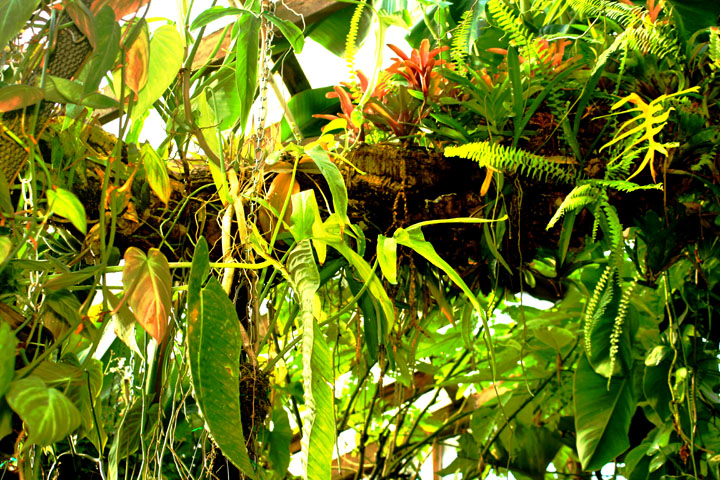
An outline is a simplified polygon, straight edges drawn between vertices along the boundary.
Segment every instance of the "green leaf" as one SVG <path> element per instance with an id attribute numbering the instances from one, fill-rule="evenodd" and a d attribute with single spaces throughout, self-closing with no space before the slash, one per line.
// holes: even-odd
<path id="1" fill-rule="evenodd" d="M 141 117 L 162 95 L 175 80 L 182 65 L 184 54 L 184 41 L 173 25 L 163 25 L 154 31 L 150 44 L 150 51 L 148 65 L 148 77 L 146 85 L 140 91 L 136 102 L 131 114 L 131 120 L 135 120 Z"/>
<path id="2" fill-rule="evenodd" d="M 123 284 L 128 296 L 128 302 L 141 326 L 160 344 L 165 338 L 168 328 L 172 294 L 171 276 L 168 262 L 165 256 L 157 249 L 151 248 L 146 256 L 142 251 L 135 247 L 131 247 L 126 250 L 124 258 L 125 262 L 123 269 Z"/>
<path id="3" fill-rule="evenodd" d="M 205 242 L 202 238 L 196 247 L 196 254 L 203 258 L 192 265 L 190 283 L 193 293 L 188 294 L 189 309 L 187 331 L 187 346 L 195 398 L 212 437 L 228 459 L 251 479 L 257 477 L 247 452 L 241 426 L 241 415 L 238 389 L 240 352 L 242 348 L 237 314 L 234 306 L 215 277 L 210 279 L 207 286 L 200 292 L 200 301 L 196 298 L 197 288 L 205 274 L 206 257 L 203 252 L 208 250 Z"/>
<path id="4" fill-rule="evenodd" d="M 49 291 L 58 291 L 62 289 L 77 285 L 89 278 L 99 273 L 103 267 L 99 266 L 91 266 L 78 271 L 62 273 L 62 274 L 52 276 L 48 278 L 44 285 L 44 288 Z"/>
<path id="5" fill-rule="evenodd" d="M 334 208 L 340 219 L 349 224 L 350 222 L 347 216 L 348 196 L 346 187 L 341 173 L 336 164 L 331 161 L 326 151 L 317 145 L 305 151 L 305 152 L 314 162 L 324 177 L 328 184 L 330 189 Z"/>
<path id="6" fill-rule="evenodd" d="M 34 105 L 44 98 L 44 93 L 42 88 L 23 85 L 12 85 L 0 88 L 0 112 L 6 112 Z"/>
<path id="7" fill-rule="evenodd" d="M 559 352 L 563 351 L 563 348 L 573 343 L 576 339 L 576 335 L 564 328 L 553 326 L 543 326 L 532 331 L 533 336 L 545 344 Z"/>
<path id="8" fill-rule="evenodd" d="M 123 418 L 116 434 L 117 440 L 117 455 L 118 461 L 126 458 L 136 452 L 141 444 L 141 438 L 144 426 L 144 432 L 151 430 L 158 420 L 158 412 L 157 404 L 149 407 L 136 398 Z"/>
<path id="9" fill-rule="evenodd" d="M 98 31 L 102 32 L 97 41 L 97 47 L 93 55 L 89 61 L 88 74 L 85 80 L 83 92 L 86 94 L 93 92 L 98 89 L 101 82 L 107 72 L 113 68 L 120 46 L 121 29 L 115 19 L 115 15 L 111 7 L 105 5 L 98 13 L 95 18 L 95 24 Z"/>
<path id="10" fill-rule="evenodd" d="M 584 354 L 578 363 L 574 378 L 575 424 L 577 435 L 577 448 L 583 469 L 587 471 L 598 470 L 624 452 L 629 446 L 628 433 L 632 417 L 636 407 L 631 379 L 624 377 L 613 377 L 609 387 L 607 378 L 595 372 Z"/>
<path id="11" fill-rule="evenodd" d="M 376 304 L 370 294 L 366 291 L 358 300 L 358 304 L 362 312 L 364 338 L 370 364 L 377 362 L 379 350 L 379 346 L 385 342 L 385 333 L 387 329 L 387 325 L 380 316 Z M 360 292 L 364 285 L 351 274 L 345 277 L 349 287 L 353 296 L 357 296 Z"/>
<path id="12" fill-rule="evenodd" d="M 377 254 L 380 267 L 383 274 L 391 284 L 397 284 L 397 242 L 393 237 L 389 238 L 382 235 L 378 235 L 378 239 Z"/>
<path id="13" fill-rule="evenodd" d="M 513 103 L 513 119 L 514 129 L 513 146 L 517 145 L 519 139 L 522 132 L 522 124 L 524 105 L 522 82 L 520 71 L 520 66 L 518 53 L 516 47 L 509 46 L 507 54 L 508 73 L 512 89 Z"/>
<path id="14" fill-rule="evenodd" d="M 36 376 L 29 377 L 12 382 L 6 397 L 9 405 L 22 419 L 29 431 L 26 444 L 34 444 L 42 446 L 48 446 L 62 439 L 79 427 L 81 419 L 79 411 L 73 403 L 61 392 L 52 388 L 48 388 L 42 380 Z"/>
<path id="15" fill-rule="evenodd" d="M 305 138 L 320 136 L 322 127 L 327 123 L 327 120 L 314 117 L 317 114 L 335 114 L 341 111 L 340 102 L 338 98 L 327 98 L 326 94 L 334 90 L 331 86 L 303 91 L 293 96 L 288 100 L 288 107 L 297 126 Z M 283 118 L 281 129 L 281 140 L 286 141 L 292 138 L 293 134 L 287 119 Z"/>
<path id="16" fill-rule="evenodd" d="M 239 33 L 236 42 L 235 77 L 237 94 L 240 100 L 240 111 L 237 121 L 243 132 L 247 134 L 248 120 L 255 97 L 258 69 L 258 55 L 259 49 L 258 45 L 261 22 L 260 18 L 246 12 L 239 18 L 235 27 Z"/>
<path id="17" fill-rule="evenodd" d="M 211 150 L 219 157 L 221 157 L 222 152 L 218 138 L 218 122 L 215 115 L 214 108 L 211 108 L 209 101 L 212 97 L 213 93 L 213 89 L 207 88 L 193 99 L 193 107 L 197 106 L 196 115 L 196 125 L 204 132 L 204 136 Z"/>
<path id="18" fill-rule="evenodd" d="M 271 416 L 273 427 L 269 434 L 267 443 L 269 444 L 268 458 L 272 465 L 274 471 L 282 476 L 287 471 L 290 461 L 290 446 L 292 439 L 292 431 L 289 421 L 287 412 L 281 407 L 273 409 Z"/>
<path id="19" fill-rule="evenodd" d="M 306 30 L 306 35 L 314 41 L 318 43 L 334 54 L 341 57 L 345 55 L 346 41 L 349 32 L 350 24 L 357 5 L 348 5 L 340 9 L 309 25 Z M 356 47 L 366 37 L 370 27 L 372 18 L 372 8 L 364 8 L 362 14 L 356 42 Z"/>
<path id="20" fill-rule="evenodd" d="M 25 27 L 26 23 L 31 17 L 34 11 L 40 2 L 39 0 L 0 0 L 0 46 L 3 48 L 15 37 L 19 34 L 21 30 Z"/>
<path id="21" fill-rule="evenodd" d="M 117 107 L 119 104 L 117 100 L 96 92 L 86 93 L 83 85 L 76 81 L 50 75 L 46 75 L 46 81 L 44 87 L 44 91 L 45 99 L 52 102 L 61 103 L 70 103 L 99 109 L 112 108 Z"/>
<path id="22" fill-rule="evenodd" d="M 14 376 L 15 368 L 15 357 L 18 341 L 8 323 L 2 322 L 0 325 L 0 398 L 5 395 Z"/>
<path id="23" fill-rule="evenodd" d="M 322 223 L 315 195 L 313 190 L 303 190 L 291 196 L 292 208 L 290 230 L 296 242 L 312 237 L 313 231 L 313 225 L 317 222 Z"/>
<path id="24" fill-rule="evenodd" d="M 307 239 L 296 245 L 288 257 L 288 269 L 300 301 L 303 330 L 302 351 L 304 398 L 307 411 L 303 420 L 302 433 L 302 456 L 305 469 L 304 479 L 331 479 L 332 452 L 335 440 L 335 429 L 333 397 L 331 386 L 332 378 L 330 350 L 322 333 L 312 314 L 314 296 L 320 284 L 320 278 L 314 258 L 311 244 Z"/>
<path id="25" fill-rule="evenodd" d="M 74 227 L 84 234 L 87 234 L 87 222 L 85 210 L 83 205 L 73 193 L 67 190 L 58 187 L 54 190 L 47 190 L 48 207 L 50 212 L 68 220 L 72 223 Z"/>
<path id="26" fill-rule="evenodd" d="M 160 157 L 155 150 L 149 143 L 145 143 L 141 148 L 141 155 L 143 163 L 145 167 L 146 177 L 150 187 L 160 199 L 167 205 L 170 199 L 172 189 L 166 163 Z"/>
<path id="27" fill-rule="evenodd" d="M 292 22 L 288 20 L 282 19 L 268 12 L 263 12 L 262 15 L 274 24 L 291 45 L 296 54 L 301 53 L 304 46 L 304 36 L 302 31 Z"/>
<path id="28" fill-rule="evenodd" d="M 191 24 L 190 29 L 193 30 L 200 28 L 209 24 L 226 16 L 235 15 L 242 15 L 247 14 L 252 15 L 251 11 L 242 8 L 218 6 L 213 6 L 200 13 Z"/>

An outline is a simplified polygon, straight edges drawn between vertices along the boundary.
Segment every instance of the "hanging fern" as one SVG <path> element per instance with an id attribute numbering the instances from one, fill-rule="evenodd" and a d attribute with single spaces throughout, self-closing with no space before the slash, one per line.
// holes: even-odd
<path id="1" fill-rule="evenodd" d="M 612 265 L 608 264 L 602 274 L 587 305 L 585 312 L 583 323 L 583 327 L 585 342 L 585 346 L 588 356 L 592 354 L 591 334 L 597 319 L 601 317 L 608 305 L 612 299 L 612 288 L 606 288 L 612 275 L 613 268 Z"/>
<path id="2" fill-rule="evenodd" d="M 591 183 L 586 183 L 577 186 L 567 195 L 560 206 L 546 226 L 546 230 L 552 228 L 568 211 L 578 210 L 594 203 L 602 196 L 602 192 Z"/>
<path id="3" fill-rule="evenodd" d="M 619 348 L 620 338 L 622 334 L 622 328 L 627 314 L 631 296 L 637 284 L 637 279 L 634 279 L 628 287 L 624 289 L 619 303 L 618 308 L 610 338 L 610 350 L 609 352 L 610 362 L 608 382 L 608 389 L 609 389 L 612 376 L 615 368 L 617 355 L 619 352 Z"/>
<path id="4" fill-rule="evenodd" d="M 528 57 L 527 50 L 533 47 L 534 36 L 523 23 L 522 19 L 518 16 L 505 4 L 503 0 L 490 0 L 487 4 L 488 11 L 492 17 L 498 24 L 499 28 L 508 34 L 521 55 Z"/>
<path id="5" fill-rule="evenodd" d="M 597 179 L 591 181 L 593 186 L 611 188 L 618 191 L 628 193 L 640 190 L 653 190 L 651 189 L 662 190 L 663 185 L 659 183 L 645 185 L 641 185 L 625 180 L 615 180 L 607 179 L 603 180 Z"/>
<path id="6" fill-rule="evenodd" d="M 715 69 L 715 70 L 720 69 L 720 28 L 716 27 L 710 27 L 710 35 L 708 53 L 710 61 L 711 67 Z"/>
<path id="7" fill-rule="evenodd" d="M 361 20 L 365 5 L 364 1 L 357 4 L 357 5 L 351 18 L 349 29 L 346 39 L 345 52 L 345 58 L 351 77 L 355 77 L 355 64 L 356 44 Z"/>
<path id="8" fill-rule="evenodd" d="M 574 182 L 575 172 L 565 170 L 556 163 L 546 157 L 535 155 L 519 149 L 489 142 L 478 142 L 457 146 L 447 146 L 444 151 L 444 155 L 471 159 L 478 162 L 480 166 L 492 168 L 497 170 L 518 172 L 533 179 L 544 181 L 549 179 L 569 183 Z"/>
<path id="9" fill-rule="evenodd" d="M 644 55 L 650 54 L 655 55 L 660 58 L 678 58 L 681 54 L 680 49 L 675 39 L 670 36 L 670 32 L 666 32 L 657 27 L 654 23 L 646 22 L 637 26 L 628 28 L 622 33 L 629 48 Z"/>
<path id="10" fill-rule="evenodd" d="M 586 17 L 605 17 L 614 20 L 621 26 L 626 28 L 638 24 L 641 20 L 645 9 L 639 6 L 631 6 L 621 3 L 604 0 L 567 0 L 567 3 L 579 14 Z"/>
<path id="11" fill-rule="evenodd" d="M 466 70 L 466 63 L 465 59 L 468 53 L 470 46 L 470 29 L 474 13 L 474 7 L 462 14 L 460 23 L 456 28 L 453 34 L 453 38 L 450 53 L 451 58 L 456 66 L 464 71 Z"/>

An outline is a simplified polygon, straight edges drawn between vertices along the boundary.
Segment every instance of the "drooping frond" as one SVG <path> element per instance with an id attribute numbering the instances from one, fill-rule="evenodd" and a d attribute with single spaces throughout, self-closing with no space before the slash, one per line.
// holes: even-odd
<path id="1" fill-rule="evenodd" d="M 619 302 L 618 308 L 610 338 L 610 350 L 609 352 L 610 362 L 608 382 L 608 389 L 615 368 L 617 355 L 619 351 L 620 338 L 622 334 L 622 328 L 627 314 L 631 296 L 637 284 L 637 280 L 633 280 L 629 286 L 623 289 L 623 293 Z"/>
<path id="2" fill-rule="evenodd" d="M 355 64 L 356 44 L 361 20 L 365 5 L 364 1 L 357 4 L 351 19 L 348 32 L 346 39 L 345 54 L 345 59 L 351 76 L 355 77 Z"/>
<path id="3" fill-rule="evenodd" d="M 710 35 L 708 53 L 710 61 L 711 66 L 715 69 L 720 69 L 720 28 L 716 27 L 710 27 Z"/>
<path id="4" fill-rule="evenodd" d="M 605 0 L 567 0 L 567 3 L 579 14 L 586 17 L 605 17 L 613 20 L 624 27 L 633 26 L 641 21 L 644 10 L 641 6 L 630 6 L 622 3 Z"/>
<path id="5" fill-rule="evenodd" d="M 454 31 L 450 53 L 451 58 L 456 66 L 460 67 L 465 65 L 465 59 L 469 51 L 470 32 L 474 11 L 474 7 L 462 14 L 460 22 Z"/>
<path id="6" fill-rule="evenodd" d="M 615 207 L 610 204 L 606 201 L 601 201 L 599 204 L 602 213 L 606 221 L 606 229 L 604 232 L 610 244 L 611 251 L 609 261 L 615 268 L 618 275 L 623 261 L 624 253 L 624 246 L 623 227 L 620 221 Z"/>
<path id="7" fill-rule="evenodd" d="M 644 55 L 652 54 L 660 58 L 676 57 L 680 57 L 680 49 L 675 39 L 668 35 L 670 33 L 660 29 L 653 23 L 647 22 L 636 26 L 627 28 L 623 33 L 628 46 L 632 50 L 634 50 Z"/>
<path id="8" fill-rule="evenodd" d="M 578 210 L 594 203 L 601 197 L 602 191 L 590 183 L 586 183 L 577 186 L 567 195 L 560 206 L 546 226 L 546 230 L 552 228 L 568 211 Z"/>
<path id="9" fill-rule="evenodd" d="M 608 263 L 597 283 L 592 296 L 588 302 L 584 317 L 584 322 L 583 326 L 585 342 L 585 347 L 589 356 L 592 352 L 591 334 L 597 319 L 601 317 L 608 305 L 612 299 L 613 293 L 612 287 L 608 285 L 610 279 L 612 275 L 613 267 Z"/>
<path id="10" fill-rule="evenodd" d="M 557 162 L 542 156 L 536 155 L 520 149 L 489 142 L 478 142 L 457 146 L 447 146 L 444 151 L 445 156 L 466 158 L 476 161 L 481 166 L 488 167 L 498 170 L 516 172 L 534 179 L 543 181 L 549 179 L 569 183 L 574 181 L 574 171 L 561 168 Z"/>
<path id="11" fill-rule="evenodd" d="M 522 54 L 523 50 L 531 46 L 534 38 L 534 36 L 523 23 L 522 19 L 518 16 L 505 4 L 503 0 L 490 0 L 487 4 L 488 11 L 492 17 L 498 24 L 498 25 L 505 33 L 509 35 L 514 44 Z"/>
<path id="12" fill-rule="evenodd" d="M 596 179 L 591 181 L 593 186 L 611 188 L 622 192 L 629 193 L 639 190 L 653 190 L 651 189 L 662 190 L 663 185 L 659 183 L 643 185 L 641 185 L 625 180 L 606 180 Z"/>

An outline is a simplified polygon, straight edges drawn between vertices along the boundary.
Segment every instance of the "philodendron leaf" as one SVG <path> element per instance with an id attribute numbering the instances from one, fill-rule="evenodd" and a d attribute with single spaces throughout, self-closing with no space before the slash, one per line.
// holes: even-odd
<path id="1" fill-rule="evenodd" d="M 199 292 L 199 300 L 197 289 L 206 271 L 207 246 L 203 238 L 196 248 L 195 255 L 202 257 L 196 265 L 195 259 L 191 268 L 188 308 L 187 346 L 195 398 L 211 435 L 226 457 L 250 478 L 256 478 L 256 474 L 247 452 L 241 424 L 241 416 L 238 387 L 239 383 L 239 358 L 242 347 L 238 319 L 235 307 L 216 278 L 211 278 L 206 287 Z"/>
<path id="2" fill-rule="evenodd" d="M 36 7 L 41 2 L 38 0 L 0 0 L 0 46 L 5 47 L 13 37 L 15 37 L 23 28 L 32 15 Z"/>
<path id="3" fill-rule="evenodd" d="M 128 302 L 132 308 L 136 318 L 141 325 L 158 343 L 162 343 L 167 333 L 171 304 L 171 276 L 168 262 L 164 255 L 157 249 L 150 249 L 147 256 L 138 248 L 130 247 L 125 254 L 125 265 L 123 269 L 123 284 L 128 294 Z"/>
<path id="4" fill-rule="evenodd" d="M 255 96 L 258 70 L 258 45 L 261 22 L 260 18 L 248 13 L 243 13 L 237 21 L 236 26 L 239 32 L 236 42 L 236 57 L 235 66 L 237 94 L 240 100 L 240 112 L 237 120 L 244 133 Z"/>
<path id="5" fill-rule="evenodd" d="M 138 93 L 137 101 L 131 115 L 132 120 L 139 118 L 152 106 L 175 80 L 182 64 L 184 56 L 184 40 L 173 25 L 164 25 L 155 30 L 151 39 L 147 75 L 147 80 L 144 86 Z"/>
<path id="6" fill-rule="evenodd" d="M 76 228 L 84 234 L 87 233 L 87 222 L 85 210 L 83 205 L 73 193 L 62 188 L 56 188 L 56 190 L 47 190 L 48 207 L 51 212 L 70 221 Z"/>
<path id="7" fill-rule="evenodd" d="M 585 355 L 579 360 L 575 374 L 574 385 L 575 409 L 575 426 L 577 434 L 577 449 L 584 471 L 598 470 L 622 453 L 630 446 L 628 436 L 631 419 L 636 408 L 636 403 L 634 398 L 632 380 L 626 377 L 613 377 L 608 389 L 608 379 L 593 370 Z"/>
<path id="8" fill-rule="evenodd" d="M 326 180 L 330 189 L 333 201 L 333 205 L 335 212 L 344 222 L 350 223 L 347 215 L 348 199 L 347 189 L 340 171 L 336 164 L 331 161 L 327 152 L 318 146 L 314 146 L 305 152 L 314 162 Z"/>
<path id="9" fill-rule="evenodd" d="M 11 383 L 6 399 L 11 408 L 18 414 L 25 424 L 29 432 L 26 444 L 35 444 L 41 446 L 48 446 L 60 440 L 78 428 L 81 420 L 80 413 L 73 403 L 61 392 L 53 388 L 48 388 L 38 376 L 30 376 Z"/>
<path id="10" fill-rule="evenodd" d="M 0 88 L 0 112 L 6 112 L 35 104 L 44 98 L 44 93 L 42 89 L 37 87 L 22 85 L 12 85 Z"/>
<path id="11" fill-rule="evenodd" d="M 312 314 L 314 296 L 320 284 L 320 277 L 314 258 L 311 243 L 307 239 L 298 243 L 288 257 L 288 268 L 296 292 L 300 298 L 301 317 L 303 328 L 302 350 L 304 397 L 307 410 L 303 421 L 302 454 L 306 479 L 331 479 L 332 452 L 335 440 L 335 427 L 333 403 L 331 361 L 330 351 L 323 335 Z"/>
<path id="12" fill-rule="evenodd" d="M 382 235 L 378 235 L 378 241 L 377 252 L 378 260 L 382 273 L 391 284 L 397 284 L 397 242 L 394 238 L 390 237 L 389 238 Z"/>
<path id="13" fill-rule="evenodd" d="M 172 190 L 166 163 L 157 153 L 150 144 L 147 143 L 142 146 L 141 151 L 142 160 L 145 167 L 147 181 L 150 187 L 161 200 L 167 205 L 169 201 Z"/>

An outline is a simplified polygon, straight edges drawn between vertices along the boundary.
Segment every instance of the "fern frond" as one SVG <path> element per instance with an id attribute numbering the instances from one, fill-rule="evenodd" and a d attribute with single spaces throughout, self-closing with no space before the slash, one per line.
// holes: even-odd
<path id="1" fill-rule="evenodd" d="M 567 3 L 580 15 L 586 17 L 605 17 L 614 20 L 620 25 L 625 28 L 636 25 L 641 21 L 643 12 L 646 10 L 639 6 L 631 6 L 617 2 L 611 2 L 607 0 L 567 0 Z"/>
<path id="2" fill-rule="evenodd" d="M 471 27 L 474 12 L 474 8 L 471 9 L 464 12 L 461 17 L 461 20 L 454 32 L 450 52 L 450 56 L 456 66 L 463 68 L 465 65 L 465 59 L 468 54 L 470 46 L 469 44 L 470 38 L 470 25 Z"/>
<path id="3" fill-rule="evenodd" d="M 577 186 L 567 195 L 556 212 L 546 226 L 546 230 L 552 228 L 568 211 L 578 210 L 594 203 L 600 198 L 601 193 L 592 183 L 587 183 Z"/>
<path id="4" fill-rule="evenodd" d="M 652 23 L 647 22 L 634 27 L 627 28 L 623 33 L 629 48 L 639 52 L 644 55 L 650 54 L 655 55 L 660 58 L 676 57 L 680 56 L 680 49 L 676 41 Z"/>
<path id="5" fill-rule="evenodd" d="M 356 7 L 350 21 L 349 30 L 346 38 L 345 53 L 345 58 L 351 77 L 355 77 L 355 64 L 356 44 L 363 11 L 365 6 L 365 2 L 359 2 Z"/>
<path id="6" fill-rule="evenodd" d="M 603 180 L 598 179 L 591 181 L 593 186 L 611 188 L 618 191 L 629 193 L 640 190 L 648 190 L 655 189 L 660 190 L 664 187 L 661 183 L 641 185 L 625 180 L 609 180 L 611 179 Z"/>
<path id="7" fill-rule="evenodd" d="M 637 280 L 633 280 L 629 286 L 624 289 L 619 303 L 618 308 L 610 338 L 610 350 L 609 352 L 610 362 L 608 382 L 608 390 L 609 388 L 611 379 L 615 368 L 617 355 L 619 352 L 619 348 L 620 338 L 622 334 L 622 328 L 627 314 L 631 296 L 633 291 L 637 284 Z"/>
<path id="8" fill-rule="evenodd" d="M 609 261 L 614 267 L 617 275 L 619 275 L 623 260 L 624 255 L 624 246 L 623 227 L 620 221 L 615 207 L 605 201 L 600 202 L 601 211 L 606 221 L 607 231 L 604 232 L 610 244 L 611 251 Z M 620 283 L 619 277 L 617 282 Z"/>
<path id="9" fill-rule="evenodd" d="M 708 53 L 710 61 L 711 67 L 715 69 L 720 69 L 720 28 L 716 27 L 710 27 L 710 35 Z"/>
<path id="10" fill-rule="evenodd" d="M 583 328 L 585 341 L 585 347 L 589 356 L 592 353 L 591 334 L 597 319 L 601 317 L 608 305 L 612 299 L 612 288 L 606 288 L 611 277 L 613 269 L 612 265 L 608 264 L 602 274 L 597 283 L 592 296 L 588 302 L 585 312 Z"/>
<path id="11" fill-rule="evenodd" d="M 565 170 L 559 167 L 558 164 L 545 157 L 540 156 L 515 148 L 489 142 L 478 142 L 457 146 L 445 146 L 444 155 L 471 159 L 477 162 L 482 166 L 504 171 L 517 171 L 524 175 L 537 180 L 545 180 L 550 179 L 571 184 L 574 180 L 574 172 Z"/>
<path id="12" fill-rule="evenodd" d="M 529 30 L 523 23 L 522 19 L 518 16 L 505 4 L 503 0 L 490 0 L 487 4 L 488 11 L 492 17 L 497 22 L 499 27 L 510 36 L 511 40 L 521 53 L 533 44 L 534 35 Z"/>

